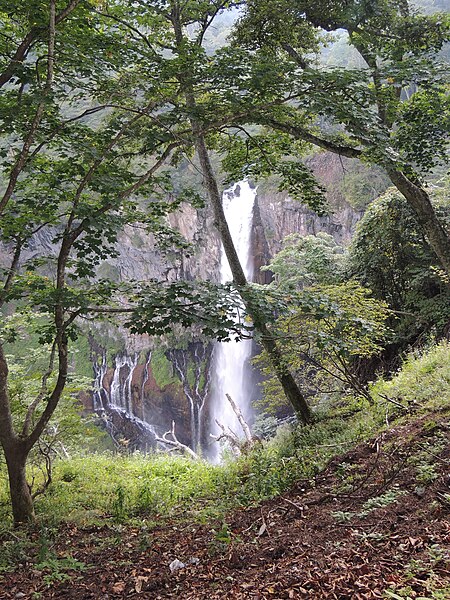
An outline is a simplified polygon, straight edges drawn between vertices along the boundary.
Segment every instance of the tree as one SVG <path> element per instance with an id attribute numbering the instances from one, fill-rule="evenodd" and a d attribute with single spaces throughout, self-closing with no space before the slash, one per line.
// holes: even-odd
<path id="1" fill-rule="evenodd" d="M 283 359 L 290 369 L 308 390 L 308 397 L 327 398 L 334 392 L 350 390 L 371 402 L 370 394 L 358 378 L 353 365 L 355 359 L 372 357 L 381 351 L 389 332 L 386 322 L 391 313 L 384 302 L 375 299 L 370 295 L 370 291 L 353 280 L 335 285 L 317 285 L 305 288 L 301 293 L 291 293 L 287 298 L 287 306 L 277 319 L 273 328 L 283 355 Z M 266 399 L 273 406 L 277 406 L 281 399 L 279 387 L 267 367 L 267 357 L 263 354 L 257 360 L 263 365 L 266 378 L 263 385 Z M 278 294 L 282 293 L 282 286 L 277 290 Z"/>
<path id="2" fill-rule="evenodd" d="M 9 379 L 8 386 L 12 420 L 15 427 L 20 429 L 27 418 L 31 423 L 30 428 L 39 418 L 44 408 L 43 402 L 39 402 L 33 410 L 29 409 L 43 392 L 43 381 L 46 377 L 49 385 L 54 384 L 55 374 L 48 371 L 47 359 L 51 349 L 47 344 L 38 344 L 34 338 L 46 320 L 46 316 L 32 312 L 24 314 L 16 313 L 5 319 L 3 334 L 8 340 L 5 345 L 6 355 L 9 367 Z M 88 377 L 74 376 L 66 385 L 52 419 L 29 454 L 28 463 L 31 468 L 32 481 L 29 488 L 33 499 L 44 492 L 52 482 L 52 470 L 55 459 L 68 457 L 73 450 L 82 443 L 86 446 L 90 443 L 98 442 L 101 435 L 89 417 L 82 417 L 79 393 L 88 390 L 92 382 Z M 35 485 L 35 475 L 39 477 Z"/>
<path id="3" fill-rule="evenodd" d="M 320 233 L 316 236 L 291 235 L 283 240 L 283 248 L 274 257 L 266 268 L 274 273 L 274 281 L 263 291 L 270 297 L 273 293 L 273 302 L 278 308 L 278 316 L 274 328 L 285 360 L 291 370 L 308 389 L 308 396 L 326 396 L 337 387 L 351 390 L 371 401 L 366 388 L 359 380 L 354 368 L 355 359 L 369 358 L 379 353 L 388 333 L 386 322 L 391 315 L 385 302 L 373 298 L 369 289 L 363 287 L 355 281 L 345 281 L 347 257 L 342 247 L 338 246 L 331 236 Z M 263 385 L 269 404 L 275 406 L 280 405 L 280 390 L 267 366 L 267 358 L 263 353 L 257 358 L 267 377 Z"/>
<path id="4" fill-rule="evenodd" d="M 368 70 L 326 72 L 312 67 L 304 56 L 318 46 L 317 13 L 300 2 L 291 8 L 279 0 L 256 38 L 256 50 L 248 40 L 210 52 L 205 45 L 206 34 L 220 13 L 236 5 L 232 2 L 195 0 L 150 2 L 47 0 L 37 4 L 29 0 L 13 3 L 3 0 L 0 14 L 6 34 L 0 45 L 3 94 L 0 100 L 4 190 L 0 201 L 1 237 L 11 254 L 4 267 L 0 302 L 6 313 L 27 305 L 46 314 L 49 322 L 41 331 L 42 340 L 50 344 L 48 367 L 56 379 L 42 378 L 42 392 L 30 403 L 30 412 L 43 407 L 17 429 L 12 422 L 8 386 L 8 360 L 0 344 L 0 439 L 8 466 L 14 519 L 17 523 L 32 517 L 33 509 L 25 473 L 26 460 L 56 409 L 70 375 L 68 356 L 70 340 L 77 335 L 78 319 L 108 314 L 124 319 L 133 332 L 164 333 L 176 321 L 187 327 L 199 320 L 204 332 L 223 338 L 248 332 L 251 327 L 244 322 L 235 323 L 225 308 L 242 300 L 288 398 L 304 422 L 310 420 L 310 408 L 285 362 L 270 323 L 274 312 L 246 281 L 224 218 L 218 178 L 211 165 L 211 150 L 225 154 L 222 164 L 229 177 L 277 174 L 281 186 L 319 210 L 324 210 L 324 192 L 299 157 L 310 142 L 340 153 L 384 164 L 417 199 L 432 247 L 442 248 L 443 229 L 428 210 L 426 191 L 417 183 L 416 170 L 430 168 L 444 147 L 434 94 L 442 92 L 437 70 L 419 70 L 416 54 L 406 55 L 414 40 L 421 43 L 420 51 L 439 47 L 445 34 L 443 25 L 414 18 L 408 35 L 402 33 L 402 20 L 386 1 L 379 16 L 367 18 L 348 1 L 341 11 L 328 2 L 321 26 L 330 28 L 346 24 L 363 52 L 369 41 L 352 24 L 375 25 L 383 32 L 399 34 L 405 57 L 402 67 L 392 59 L 388 69 L 372 65 L 373 86 L 367 85 Z M 235 281 L 228 286 L 215 286 L 207 282 L 177 282 L 167 286 L 160 282 L 116 282 L 95 279 L 97 267 L 105 257 L 114 255 L 118 232 L 126 225 L 136 225 L 148 231 L 166 248 L 184 243 L 168 226 L 165 217 L 185 199 L 198 203 L 200 196 L 190 189 L 175 194 L 170 170 L 163 165 L 176 166 L 182 157 L 192 161 L 194 150 Z M 333 128 L 317 133 L 310 114 L 334 116 Z M 44 255 L 33 259 L 27 251 L 39 235 L 45 238 L 49 247 Z M 404 104 L 394 93 L 400 80 L 404 91 L 413 79 L 420 86 Z M 388 42 L 375 51 L 395 54 Z M 422 121 L 423 101 L 431 117 Z M 417 30 L 419 24 L 429 24 L 426 35 Z M 293 24 L 292 34 L 287 35 L 286 22 Z"/>
<path id="5" fill-rule="evenodd" d="M 26 461 L 33 447 L 38 443 L 58 405 L 71 376 L 69 366 L 69 343 L 77 334 L 77 318 L 115 309 L 113 302 L 122 307 L 127 290 L 108 280 L 93 282 L 98 264 L 106 257 L 114 255 L 118 232 L 127 224 L 138 224 L 166 245 L 177 242 L 164 220 L 165 215 L 176 207 L 181 199 L 170 200 L 172 188 L 168 174 L 156 174 L 180 143 L 166 137 L 159 113 L 172 90 L 160 91 L 164 82 L 155 77 L 139 81 L 135 72 L 155 71 L 160 59 L 149 44 L 134 52 L 133 27 L 122 25 L 121 14 L 105 15 L 97 8 L 103 3 L 50 0 L 37 5 L 33 2 L 2 3 L 0 16 L 7 34 L 1 44 L 2 81 L 5 85 L 0 104 L 2 127 L 2 180 L 4 190 L 0 201 L 1 241 L 11 253 L 2 268 L 3 284 L 0 293 L 0 304 L 4 313 L 20 310 L 38 310 L 46 315 L 46 324 L 40 327 L 40 339 L 50 347 L 39 391 L 31 398 L 21 424 L 14 421 L 11 407 L 9 363 L 4 347 L 10 333 L 3 326 L 0 335 L 0 440 L 7 465 L 14 522 L 19 524 L 33 517 L 33 503 L 26 477 Z M 46 252 L 35 258 L 29 248 L 40 237 L 46 241 Z"/>
<path id="6" fill-rule="evenodd" d="M 205 187 L 214 212 L 216 226 L 219 232 L 236 286 L 243 300 L 248 314 L 251 318 L 255 329 L 259 334 L 259 338 L 269 357 L 286 396 L 303 422 L 308 423 L 311 418 L 310 409 L 301 390 L 283 360 L 275 339 L 267 326 L 266 320 L 254 301 L 232 239 L 225 216 L 216 176 L 211 163 L 205 138 L 204 128 L 209 126 L 200 116 L 200 108 L 197 100 L 201 93 L 196 85 L 199 71 L 197 71 L 206 57 L 201 45 L 206 30 L 219 10 L 225 8 L 228 3 L 221 2 L 213 4 L 200 17 L 196 16 L 195 21 L 200 28 L 193 41 L 189 39 L 185 27 L 193 22 L 192 14 L 201 7 L 195 3 L 183 4 L 175 0 L 169 3 L 170 12 L 165 13 L 173 28 L 174 40 L 173 50 L 184 69 L 176 74 L 184 93 L 185 103 L 191 128 L 193 140 L 198 156 Z M 204 76 L 200 80 L 200 84 L 204 87 L 205 80 Z M 231 119 L 236 117 L 232 112 Z"/>
<path id="7" fill-rule="evenodd" d="M 312 2 L 306 0 L 267 2 L 263 0 L 248 0 L 236 34 L 236 43 L 253 49 L 258 53 L 288 56 L 297 67 L 296 73 L 287 72 L 298 99 L 282 107 L 276 106 L 260 112 L 258 122 L 276 130 L 343 156 L 360 159 L 382 166 L 395 186 L 403 195 L 414 212 L 422 230 L 444 269 L 450 274 L 450 240 L 448 232 L 434 210 L 423 178 L 439 163 L 446 160 L 450 111 L 443 68 L 435 56 L 448 38 L 449 18 L 445 13 L 422 17 L 406 0 L 392 0 L 329 2 Z M 310 55 L 310 47 L 304 43 L 311 28 L 326 32 L 346 31 L 349 43 L 364 62 L 364 68 L 326 68 Z"/>
<path id="8" fill-rule="evenodd" d="M 10 361 L 5 350 L 9 332 L 0 330 L 0 441 L 7 465 L 14 522 L 21 523 L 33 517 L 33 504 L 26 476 L 26 460 L 48 426 L 70 379 L 69 344 L 79 333 L 79 320 L 104 315 L 118 317 L 135 332 L 164 333 L 177 321 L 186 327 L 200 323 L 200 330 L 221 339 L 250 330 L 247 322 L 235 322 L 226 309 L 241 301 L 236 290 L 251 302 L 239 264 L 235 262 L 235 285 L 215 286 L 209 283 L 117 282 L 95 278 L 100 261 L 115 254 L 118 233 L 127 225 L 135 225 L 152 234 L 163 248 L 186 245 L 167 225 L 166 217 L 184 199 L 199 203 L 198 194 L 188 189 L 175 194 L 170 169 L 162 169 L 169 162 L 176 166 L 182 156 L 189 158 L 196 144 L 206 176 L 210 167 L 204 136 L 245 118 L 256 100 L 248 98 L 242 103 L 240 89 L 248 73 L 240 70 L 240 52 L 230 58 L 224 52 L 211 62 L 201 45 L 205 31 L 227 3 L 205 4 L 190 1 L 183 8 L 183 27 L 200 27 L 196 43 L 191 43 L 183 29 L 181 36 L 175 31 L 180 15 L 178 3 L 114 2 L 48 0 L 38 4 L 24 0 L 18 4 L 3 1 L 0 14 L 7 35 L 0 46 L 4 90 L 0 102 L 3 195 L 0 200 L 1 240 L 10 253 L 2 267 L 3 284 L 0 293 L 2 311 L 35 310 L 46 315 L 46 324 L 40 327 L 40 340 L 50 348 L 39 392 L 31 398 L 22 423 L 14 422 L 11 407 Z M 277 346 L 255 308 L 254 321 L 280 364 Z M 215 107 L 214 81 L 227 80 L 222 97 L 230 96 L 218 112 Z M 227 231 L 215 179 L 214 201 L 222 233 Z M 299 399 L 305 421 L 310 414 L 297 387 L 292 387 L 293 399 Z M 37 257 L 29 250 L 41 238 L 45 252 Z M 273 100 L 274 96 L 257 98 L 259 106 Z M 232 244 L 225 234 L 224 243 L 232 253 Z M 279 373 L 290 383 L 288 372 Z"/>
<path id="9" fill-rule="evenodd" d="M 283 249 L 274 256 L 269 265 L 262 267 L 262 270 L 271 271 L 274 275 L 275 280 L 272 285 L 280 286 L 284 291 L 296 291 L 315 284 L 329 284 L 340 283 L 343 279 L 345 260 L 345 252 L 343 247 L 338 245 L 331 235 L 321 232 L 315 235 L 302 236 L 298 234 L 292 234 L 283 239 Z"/>
<path id="10" fill-rule="evenodd" d="M 349 257 L 347 271 L 348 276 L 356 277 L 361 284 L 370 288 L 376 298 L 385 300 L 391 309 L 396 312 L 396 317 L 390 325 L 396 334 L 395 343 L 403 346 L 414 342 L 421 334 L 435 330 L 439 336 L 448 324 L 448 308 L 450 297 L 450 292 L 434 255 L 424 238 L 414 213 L 407 202 L 396 189 L 392 188 L 370 205 L 360 222 L 349 249 Z M 448 207 L 433 203 L 443 223 L 450 221 Z"/>

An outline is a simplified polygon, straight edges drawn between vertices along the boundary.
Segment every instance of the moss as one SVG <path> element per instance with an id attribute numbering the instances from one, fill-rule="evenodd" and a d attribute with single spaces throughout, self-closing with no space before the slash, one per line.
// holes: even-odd
<path id="1" fill-rule="evenodd" d="M 165 355 L 164 350 L 159 348 L 153 351 L 150 364 L 151 366 L 153 376 L 159 388 L 162 389 L 169 385 L 180 383 L 174 374 L 172 365 Z"/>
<path id="2" fill-rule="evenodd" d="M 187 368 L 187 379 L 188 383 L 192 390 L 195 387 L 196 381 L 195 365 L 194 364 L 190 363 Z"/>

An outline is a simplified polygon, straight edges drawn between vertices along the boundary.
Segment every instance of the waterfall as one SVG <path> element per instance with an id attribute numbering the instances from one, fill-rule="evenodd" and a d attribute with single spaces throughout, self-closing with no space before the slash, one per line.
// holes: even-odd
<path id="1" fill-rule="evenodd" d="M 115 408 L 121 409 L 133 416 L 132 393 L 132 380 L 134 371 L 138 363 L 139 358 L 139 354 L 135 352 L 134 356 L 130 356 L 125 353 L 123 354 L 118 353 L 115 358 L 115 365 L 113 379 L 111 383 L 110 398 L 110 405 Z M 124 380 L 123 369 L 128 370 Z"/>
<path id="2" fill-rule="evenodd" d="M 126 352 L 116 354 L 114 361 L 114 371 L 109 390 L 104 386 L 104 378 L 108 370 L 106 353 L 103 349 L 101 360 L 93 363 L 95 377 L 93 399 L 94 410 L 102 417 L 111 436 L 114 440 L 118 431 L 114 424 L 106 415 L 116 416 L 131 423 L 144 434 L 149 434 L 152 438 L 157 434 L 153 426 L 137 416 L 133 405 L 132 386 L 133 374 L 139 362 L 139 353 L 129 356 Z M 143 376 L 143 381 L 140 392 L 143 400 L 144 387 L 148 377 L 148 369 L 151 357 L 151 352 L 149 352 Z"/>
<path id="3" fill-rule="evenodd" d="M 94 376 L 93 397 L 93 408 L 95 412 L 105 408 L 109 402 L 109 396 L 103 385 L 103 381 L 107 371 L 107 362 L 106 351 L 104 349 L 101 356 L 101 362 L 99 362 L 97 356 L 93 361 Z"/>
<path id="4" fill-rule="evenodd" d="M 217 343 L 214 350 L 212 379 L 211 384 L 211 405 L 212 429 L 216 431 L 215 420 L 233 431 L 240 437 L 242 433 L 236 417 L 227 400 L 225 394 L 229 394 L 239 406 L 245 418 L 248 419 L 252 413 L 251 405 L 250 372 L 249 362 L 252 350 L 252 340 L 243 340 L 238 342 L 231 341 Z M 253 264 L 250 249 L 253 215 L 253 208 L 256 195 L 256 189 L 252 189 L 247 181 L 242 181 L 223 193 L 223 199 L 224 209 L 231 235 L 247 279 L 251 282 L 253 275 Z M 233 279 L 223 246 L 221 252 L 220 276 L 222 284 Z"/>
<path id="5" fill-rule="evenodd" d="M 202 343 L 196 342 L 192 342 L 186 350 L 181 350 L 171 349 L 166 353 L 173 366 L 175 372 L 183 387 L 184 394 L 188 403 L 190 419 L 191 446 L 197 452 L 201 446 L 203 429 L 202 424 L 202 414 L 208 394 L 208 385 L 206 375 L 209 369 L 209 347 Z"/>

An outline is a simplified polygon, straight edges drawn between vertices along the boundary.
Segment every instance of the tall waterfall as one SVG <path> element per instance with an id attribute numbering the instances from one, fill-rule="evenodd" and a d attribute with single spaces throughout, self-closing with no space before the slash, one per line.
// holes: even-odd
<path id="1" fill-rule="evenodd" d="M 240 425 L 226 398 L 226 394 L 230 395 L 240 408 L 245 418 L 251 417 L 250 360 L 252 348 L 252 340 L 244 340 L 237 342 L 225 342 L 217 343 L 214 352 L 211 388 L 212 393 L 211 406 L 212 428 L 216 431 L 215 420 L 233 431 L 241 437 Z M 251 282 L 253 275 L 253 263 L 250 250 L 254 203 L 256 195 L 256 190 L 251 188 L 247 181 L 241 181 L 225 192 L 223 197 L 224 209 L 231 235 L 247 279 Z M 222 246 L 220 272 L 221 282 L 232 281 L 232 273 Z"/>

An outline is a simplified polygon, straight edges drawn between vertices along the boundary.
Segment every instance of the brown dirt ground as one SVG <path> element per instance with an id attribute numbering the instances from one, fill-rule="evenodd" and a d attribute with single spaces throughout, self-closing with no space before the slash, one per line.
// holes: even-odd
<path id="1" fill-rule="evenodd" d="M 312 481 L 300 481 L 290 491 L 259 506 L 233 512 L 226 520 L 227 527 L 220 537 L 221 523 L 202 525 L 178 519 L 150 531 L 124 526 L 119 533 L 116 526 L 78 528 L 73 525 L 63 525 L 53 550 L 61 557 L 68 555 L 86 564 L 86 570 L 70 572 L 70 580 L 47 585 L 44 580 L 45 572 L 34 567 L 32 561 L 0 580 L 0 599 L 117 599 L 124 598 L 200 600 L 231 599 L 250 600 L 297 598 L 361 600 L 386 597 L 385 590 L 397 591 L 409 586 L 408 598 L 450 598 L 450 425 L 443 416 L 433 415 L 436 425 L 431 427 L 422 419 L 406 426 L 395 428 L 345 454 L 331 460 L 326 469 Z M 411 457 L 419 452 L 431 454 L 429 441 L 437 435 L 447 444 L 440 453 L 429 457 L 439 477 L 421 489 Z M 381 496 L 392 490 L 399 492 L 395 500 L 364 515 L 359 514 L 368 499 Z M 176 558 L 188 565 L 172 573 L 168 565 Z M 441 589 L 441 596 L 433 596 L 431 589 Z"/>

